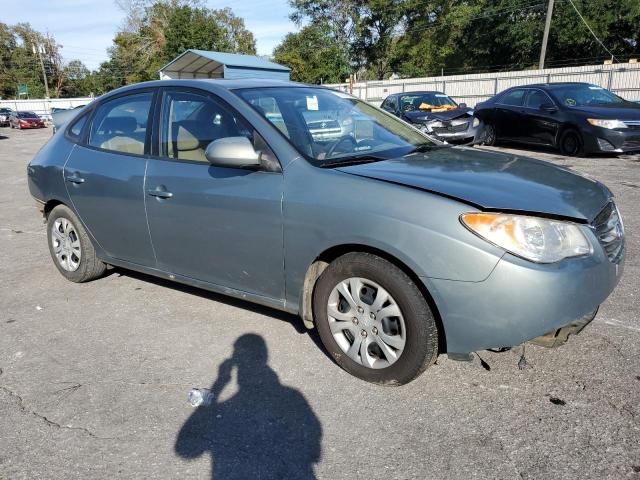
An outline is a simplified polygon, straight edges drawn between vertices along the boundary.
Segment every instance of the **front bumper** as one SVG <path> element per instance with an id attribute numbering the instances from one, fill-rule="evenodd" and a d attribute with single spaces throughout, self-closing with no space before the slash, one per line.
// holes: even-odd
<path id="1" fill-rule="evenodd" d="M 620 153 L 636 151 L 640 151 L 640 128 L 629 128 L 616 130 L 593 126 L 589 125 L 583 129 L 584 149 L 586 153 Z"/>
<path id="2" fill-rule="evenodd" d="M 469 127 L 463 131 L 457 132 L 458 131 L 446 132 L 441 129 L 437 131 L 433 131 L 425 123 L 417 123 L 413 125 L 427 134 L 441 141 L 446 141 L 447 143 L 458 144 L 474 142 L 477 142 L 481 140 L 483 130 L 481 124 L 476 127 L 472 127 L 472 119 L 469 123 Z"/>
<path id="3" fill-rule="evenodd" d="M 504 255 L 488 278 L 480 282 L 466 282 L 427 278 L 421 278 L 431 294 L 440 314 L 445 333 L 447 353 L 462 354 L 490 348 L 510 347 L 518 345 L 570 325 L 597 309 L 613 290 L 622 276 L 625 254 L 623 250 L 614 264 L 608 259 L 602 249 L 596 248 L 592 256 L 564 260 L 555 264 L 536 264 L 508 254 Z"/>

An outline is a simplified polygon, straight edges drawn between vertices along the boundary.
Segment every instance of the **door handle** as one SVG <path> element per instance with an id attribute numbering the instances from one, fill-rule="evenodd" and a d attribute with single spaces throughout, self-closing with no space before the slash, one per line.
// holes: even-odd
<path id="1" fill-rule="evenodd" d="M 165 199 L 171 198 L 174 194 L 158 187 L 155 189 L 151 189 L 147 191 L 148 194 L 155 197 Z"/>
<path id="2" fill-rule="evenodd" d="M 67 177 L 66 178 L 67 181 L 76 184 L 81 184 L 85 182 L 85 179 L 79 176 L 77 172 L 74 172 L 73 174 Z"/>

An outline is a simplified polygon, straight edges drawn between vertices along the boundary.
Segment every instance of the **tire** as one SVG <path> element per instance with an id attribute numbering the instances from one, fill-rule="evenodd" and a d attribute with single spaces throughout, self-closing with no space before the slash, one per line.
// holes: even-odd
<path id="1" fill-rule="evenodd" d="M 497 140 L 495 126 L 490 123 L 486 123 L 484 127 L 484 139 L 483 144 L 489 146 L 494 146 L 497 144 Z"/>
<path id="2" fill-rule="evenodd" d="M 64 205 L 58 205 L 50 213 L 47 220 L 47 239 L 51 256 L 55 266 L 66 279 L 78 283 L 90 281 L 103 275 L 107 266 L 97 258 L 93 245 L 83 225 L 73 211 Z"/>
<path id="3" fill-rule="evenodd" d="M 356 377 L 369 382 L 392 386 L 403 385 L 415 379 L 437 359 L 438 333 L 433 313 L 419 288 L 403 271 L 390 262 L 372 254 L 355 252 L 343 255 L 330 264 L 319 278 L 314 289 L 313 304 L 315 323 L 324 346 L 339 366 Z M 342 293 L 341 287 L 353 291 L 359 289 L 359 299 L 350 298 L 361 310 L 355 309 Z M 378 295 L 384 291 L 390 297 L 376 307 Z M 375 318 L 383 310 L 387 312 L 400 311 L 399 316 L 387 315 Z M 359 286 L 351 283 L 355 279 L 362 282 Z M 389 355 L 385 352 L 391 352 L 396 355 Z"/>
<path id="4" fill-rule="evenodd" d="M 562 154 L 563 155 L 572 157 L 581 155 L 583 151 L 583 143 L 579 133 L 575 130 L 569 129 L 562 133 L 559 143 L 559 149 Z"/>

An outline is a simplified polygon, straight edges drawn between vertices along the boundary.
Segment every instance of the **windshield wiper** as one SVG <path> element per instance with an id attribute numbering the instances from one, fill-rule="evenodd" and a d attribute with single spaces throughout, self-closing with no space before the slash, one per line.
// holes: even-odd
<path id="1" fill-rule="evenodd" d="M 418 145 L 411 151 L 404 156 L 409 155 L 413 153 L 421 153 L 433 150 L 444 148 L 450 148 L 454 145 L 446 143 L 441 144 L 429 143 L 424 143 Z"/>
<path id="2" fill-rule="evenodd" d="M 343 157 L 332 161 L 331 159 L 328 160 L 319 164 L 319 167 L 324 168 L 330 168 L 338 166 L 346 166 L 362 164 L 371 163 L 386 160 L 386 157 L 371 155 L 363 155 L 359 156 Z"/>

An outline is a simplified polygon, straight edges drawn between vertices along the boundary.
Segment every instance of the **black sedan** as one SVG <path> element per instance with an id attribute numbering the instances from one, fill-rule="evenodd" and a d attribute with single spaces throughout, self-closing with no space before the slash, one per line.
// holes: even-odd
<path id="1" fill-rule="evenodd" d="M 601 87 L 590 83 L 562 83 L 537 84 L 511 88 L 476 106 L 475 115 L 481 119 L 485 126 L 485 144 L 492 145 L 501 140 L 519 143 L 556 147 L 563 155 L 573 156 L 585 153 L 619 153 L 640 150 L 640 105 L 626 100 Z"/>
<path id="2" fill-rule="evenodd" d="M 381 108 L 412 124 L 429 135 L 449 143 L 469 143 L 479 140 L 481 136 L 480 121 L 474 117 L 474 111 L 464 103 L 458 104 L 449 96 L 441 92 L 435 91 L 416 91 L 388 95 L 382 104 Z"/>

